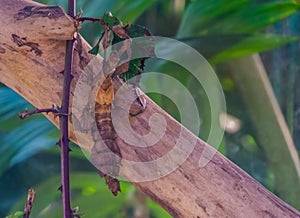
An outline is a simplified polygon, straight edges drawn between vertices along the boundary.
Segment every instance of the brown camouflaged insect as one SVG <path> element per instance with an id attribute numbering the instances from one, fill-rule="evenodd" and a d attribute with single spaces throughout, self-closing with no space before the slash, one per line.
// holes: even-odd
<path id="1" fill-rule="evenodd" d="M 119 173 L 121 158 L 116 164 L 116 158 L 114 158 L 114 154 L 118 155 L 120 158 L 122 157 L 120 149 L 116 142 L 117 135 L 113 126 L 111 115 L 111 109 L 114 98 L 114 87 L 112 82 L 113 78 L 123 74 L 122 78 L 126 80 L 126 79 L 136 75 L 139 77 L 144 67 L 145 58 L 141 58 L 130 62 L 131 54 L 131 38 L 151 35 L 147 29 L 141 26 L 135 25 L 123 25 L 121 21 L 109 12 L 106 12 L 103 17 L 99 19 L 87 18 L 80 18 L 79 21 L 90 20 L 100 22 L 104 30 L 97 44 L 88 52 L 92 54 L 98 54 L 99 48 L 99 44 L 102 40 L 102 45 L 104 50 L 103 71 L 106 76 L 100 87 L 96 96 L 95 111 L 95 118 L 97 123 L 97 127 L 101 138 L 100 141 L 94 139 L 96 142 L 92 149 L 92 162 L 95 164 L 99 171 L 100 176 L 105 178 L 108 187 L 114 195 L 117 195 L 120 190 L 120 185 L 118 179 L 109 175 L 117 176 Z M 108 59 L 106 49 L 110 44 L 114 44 L 122 41 L 124 42 L 121 47 L 116 50 L 112 49 Z M 126 59 L 121 66 L 116 67 L 120 60 L 120 56 L 124 59 L 124 55 Z M 144 110 L 145 107 L 145 102 L 138 98 L 138 102 Z M 154 53 L 154 48 L 150 47 L 151 53 Z M 110 38 L 112 32 L 112 42 Z M 128 38 L 130 40 L 123 41 Z M 146 50 L 147 47 L 141 49 Z M 106 145 L 104 147 L 102 141 Z"/>

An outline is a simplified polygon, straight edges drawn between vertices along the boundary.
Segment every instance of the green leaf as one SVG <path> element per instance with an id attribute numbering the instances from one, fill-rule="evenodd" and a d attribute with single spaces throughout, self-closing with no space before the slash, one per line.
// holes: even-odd
<path id="1" fill-rule="evenodd" d="M 232 1 L 222 0 L 213 1 L 209 0 L 205 1 L 201 0 L 193 2 L 189 5 L 185 12 L 176 37 L 183 37 L 195 35 L 216 34 L 254 33 L 270 25 L 271 24 L 296 13 L 300 7 L 300 3 L 293 1 L 287 1 L 267 3 L 263 4 L 255 3 L 251 0 Z"/>
<path id="2" fill-rule="evenodd" d="M 213 35 L 208 35 L 196 37 L 184 38 L 179 40 L 186 43 L 194 48 L 203 55 L 203 56 L 211 61 L 211 63 L 215 63 L 238 57 L 269 50 L 269 49 L 273 49 L 292 42 L 293 42 L 299 39 L 295 37 L 288 37 L 276 35 L 268 34 L 259 34 L 255 35 L 251 34 L 232 34 L 220 35 L 217 34 Z"/>
<path id="3" fill-rule="evenodd" d="M 114 12 L 111 8 L 121 0 L 101 0 L 101 2 L 94 0 L 93 1 L 79 0 L 77 6 L 78 4 L 77 8 L 81 8 L 83 11 L 83 16 L 86 17 L 94 17 L 98 18 L 102 17 L 105 12 L 110 11 Z M 93 45 L 97 42 L 98 38 L 98 37 L 101 33 L 102 29 L 101 25 L 98 23 L 84 22 L 81 29 L 80 28 L 80 32 L 83 36 L 89 43 Z"/>
<path id="4" fill-rule="evenodd" d="M 95 55 L 97 55 L 99 51 L 99 44 L 98 44 L 94 46 L 88 53 Z"/>
<path id="5" fill-rule="evenodd" d="M 5 217 L 7 218 L 18 218 L 23 216 L 24 214 L 24 212 L 20 211 L 15 212 L 13 215 L 9 215 Z"/>
<path id="6" fill-rule="evenodd" d="M 22 98 L 16 93 L 12 90 L 6 87 L 1 87 L 0 90 L 0 103 L 1 107 L 0 112 L 0 122 L 2 122 L 14 116 L 18 116 L 16 115 L 22 110 L 26 108 L 31 108 L 31 106 L 27 101 Z"/>
<path id="7" fill-rule="evenodd" d="M 172 216 L 165 211 L 161 206 L 154 202 L 149 199 L 147 202 L 147 206 L 148 206 L 151 212 L 152 215 L 153 213 L 153 217 L 155 217 L 160 218 L 158 217 L 165 218 L 171 218 Z"/>
<path id="8" fill-rule="evenodd" d="M 297 41 L 299 39 L 296 37 L 289 37 L 281 36 L 270 34 L 267 34 L 263 35 L 255 35 L 244 40 L 220 53 L 212 58 L 210 61 L 215 64 L 216 63 L 225 61 L 230 59 L 248 55 L 259 52 L 261 52 L 276 48 L 286 44 L 289 43 Z"/>
<path id="9" fill-rule="evenodd" d="M 80 0 L 82 1 L 78 1 L 78 5 L 77 8 L 82 8 L 82 9 L 84 13 L 83 15 L 85 16 L 92 17 L 98 17 L 98 18 L 102 17 L 104 13 L 108 11 L 112 11 L 111 8 L 121 0 L 101 0 L 101 2 L 97 1 L 92 1 Z"/>
<path id="10" fill-rule="evenodd" d="M 32 106 L 16 93 L 6 87 L 0 87 L 0 102 L 2 107 L 0 107 L 0 120 L 1 124 L 0 133 L 0 151 L 3 155 L 0 161 L 0 175 L 14 165 L 28 158 L 41 149 L 48 147 L 55 143 L 55 139 L 46 136 L 55 130 L 53 125 L 41 115 L 36 115 L 24 120 L 20 120 L 18 117 L 18 113 L 28 108 L 32 108 Z"/>
<path id="11" fill-rule="evenodd" d="M 225 17 L 214 25 L 210 26 L 206 34 L 221 33 L 219 34 L 234 33 L 253 33 L 258 31 L 270 25 L 291 15 L 297 13 L 300 7 L 300 3 L 293 1 L 285 1 L 283 2 L 270 3 L 262 4 L 250 5 L 249 8 L 245 8 L 234 12 Z"/>
<path id="12" fill-rule="evenodd" d="M 122 22 L 115 16 L 113 16 L 111 12 L 105 12 L 102 18 L 104 23 L 106 23 L 104 24 L 111 28 L 112 27 L 118 25 L 122 25 Z"/>
<path id="13" fill-rule="evenodd" d="M 189 45 L 194 48 L 199 52 L 207 59 L 209 59 L 221 52 L 232 47 L 234 45 L 252 36 L 251 34 L 229 34 L 223 35 L 215 34 L 213 35 L 196 36 L 194 37 L 180 38 L 179 40 Z"/>
<path id="14" fill-rule="evenodd" d="M 121 0 L 111 8 L 114 13 L 124 24 L 129 23 L 133 23 L 140 15 L 157 1 L 158 0 L 136 0 L 134 1 L 130 0 Z"/>
<path id="15" fill-rule="evenodd" d="M 36 120 L 24 122 L 21 126 L 6 134 L 2 137 L 1 142 L 2 146 L 0 147 L 0 151 L 3 155 L 0 161 L 0 175 L 6 170 L 11 167 L 20 162 L 28 158 L 40 150 L 48 147 L 55 144 L 55 139 L 46 137 L 48 133 L 54 130 L 53 126 L 48 120 L 44 119 L 36 119 Z"/>
<path id="16" fill-rule="evenodd" d="M 86 173 L 76 172 L 71 174 L 71 181 L 72 203 L 73 207 L 79 206 L 79 213 L 91 217 L 124 217 L 122 214 L 126 213 L 127 197 L 126 193 L 129 189 L 130 184 L 122 182 L 121 187 L 122 191 L 118 197 L 114 197 L 107 188 L 103 179 L 100 178 L 97 173 Z M 62 212 L 61 193 L 57 189 L 60 183 L 60 175 L 55 175 L 35 188 L 36 192 L 36 200 L 33 208 L 32 209 L 32 217 L 48 218 L 57 217 L 61 217 Z M 12 209 L 12 211 L 23 206 L 24 204 L 24 199 L 21 199 Z"/>
<path id="17" fill-rule="evenodd" d="M 198 0 L 200 1 L 195 1 L 189 4 L 184 14 L 179 28 L 176 36 L 180 38 L 195 35 L 195 33 L 204 32 L 213 24 L 217 22 L 222 22 L 222 19 L 227 16 L 234 11 L 238 11 L 247 6 L 253 0 L 241 0 L 237 1 L 219 0 Z"/>

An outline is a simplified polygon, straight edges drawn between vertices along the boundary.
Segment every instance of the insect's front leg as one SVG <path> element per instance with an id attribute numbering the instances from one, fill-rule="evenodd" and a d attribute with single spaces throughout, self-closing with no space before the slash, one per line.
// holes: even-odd
<path id="1" fill-rule="evenodd" d="M 147 103 L 144 92 L 143 94 L 140 89 L 134 85 L 132 85 L 133 87 L 133 91 L 136 97 L 136 98 L 132 104 L 130 108 L 130 115 L 135 116 L 141 113 L 146 109 Z"/>
<path id="2" fill-rule="evenodd" d="M 132 53 L 131 48 L 132 40 L 130 39 L 128 39 L 121 42 L 119 43 L 122 43 L 120 49 L 119 46 L 120 45 L 118 42 L 118 48 L 115 48 L 113 45 L 113 52 L 114 50 L 117 54 L 119 58 L 119 62 L 118 62 L 120 65 L 116 67 L 115 71 L 112 76 L 115 77 L 120 75 L 128 71 Z M 127 54 L 124 56 L 125 52 Z"/>
<path id="3" fill-rule="evenodd" d="M 130 115 L 134 116 L 144 111 L 146 107 L 146 100 L 144 95 L 137 86 L 137 84 L 125 83 L 127 84 L 123 84 L 123 89 L 125 85 L 127 90 L 126 92 L 133 96 L 134 98 L 129 111 Z M 118 53 L 119 57 L 124 57 L 123 53 L 124 55 L 126 52 L 126 59 L 124 60 L 119 60 L 124 63 L 117 67 L 115 71 L 112 76 L 112 78 L 118 78 L 118 76 L 129 71 L 130 71 L 130 69 L 131 48 L 132 41 L 133 40 L 129 39 L 121 42 L 123 43 L 120 49 L 118 49 Z M 118 88 L 117 87 L 115 92 L 117 92 Z"/>
<path id="4" fill-rule="evenodd" d="M 119 78 L 115 77 L 114 79 L 113 77 L 113 82 L 116 94 L 115 97 L 114 105 L 119 108 L 128 112 L 131 116 L 135 116 L 143 112 L 146 108 L 146 99 L 145 94 L 141 92 L 141 90 L 132 84 L 127 83 L 123 83 Z"/>

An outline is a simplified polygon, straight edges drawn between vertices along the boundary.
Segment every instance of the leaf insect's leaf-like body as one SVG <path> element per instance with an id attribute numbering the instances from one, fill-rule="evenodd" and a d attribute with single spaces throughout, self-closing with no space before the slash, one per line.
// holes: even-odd
<path id="1" fill-rule="evenodd" d="M 99 51 L 99 44 L 98 44 L 94 46 L 88 53 L 95 55 L 97 55 Z"/>
<path id="2" fill-rule="evenodd" d="M 120 75 L 120 77 L 127 81 L 132 78 L 136 76 L 136 79 L 135 84 L 139 83 L 140 76 L 144 69 L 146 59 L 148 59 L 148 57 L 144 57 L 146 58 L 140 58 L 132 60 L 130 60 L 128 70 Z M 153 56 L 154 54 L 154 40 L 150 38 L 146 38 L 148 39 L 142 40 L 143 43 L 135 44 L 130 48 L 136 52 L 140 52 L 143 55 Z M 145 27 L 138 25 L 132 24 L 130 25 L 124 26 L 125 31 L 127 35 L 131 38 L 141 37 L 146 36 L 152 36 L 151 32 Z M 120 37 L 116 34 L 114 32 L 114 36 L 111 44 L 115 44 L 124 40 L 126 39 Z"/>
<path id="3" fill-rule="evenodd" d="M 153 56 L 154 52 L 154 40 L 148 37 L 145 41 L 133 44 L 123 43 L 122 47 L 114 51 L 120 55 L 119 57 L 123 57 L 126 62 L 116 68 L 112 74 L 107 76 L 107 77 L 102 84 L 97 94 L 95 108 L 95 116 L 98 131 L 104 144 L 95 140 L 98 136 L 94 136 L 95 143 L 93 147 L 91 156 L 93 163 L 97 166 L 100 176 L 105 178 L 108 187 L 114 195 L 117 195 L 120 190 L 120 185 L 118 179 L 110 176 L 111 175 L 118 175 L 121 163 L 118 161 L 113 163 L 112 152 L 120 157 L 122 157 L 120 149 L 115 140 L 117 136 L 112 123 L 111 114 L 111 106 L 114 99 L 114 88 L 112 82 L 112 78 L 119 75 L 121 77 L 126 81 L 135 76 L 136 76 L 135 86 L 140 81 L 141 74 L 144 69 L 145 61 L 149 56 Z M 123 25 L 120 20 L 109 12 L 108 12 L 103 15 L 101 24 L 102 24 L 104 31 L 99 39 L 97 45 L 92 48 L 89 53 L 96 55 L 98 54 L 100 41 L 104 49 L 108 48 L 109 45 L 113 45 L 124 40 L 138 37 L 151 36 L 150 31 L 145 27 L 138 25 Z M 140 54 L 147 57 L 131 60 L 131 53 L 134 48 L 136 51 L 141 52 Z M 110 63 L 111 56 L 107 61 L 104 50 L 104 64 Z M 109 54 L 112 55 L 113 51 Z M 112 41 L 110 38 L 112 35 Z M 108 171 L 110 175 L 107 175 Z"/>
<path id="4" fill-rule="evenodd" d="M 106 174 L 108 171 L 112 175 L 118 175 L 119 168 L 120 166 L 120 162 L 116 162 L 111 152 L 121 157 L 121 153 L 119 148 L 115 141 L 116 135 L 112 122 L 111 113 L 111 107 L 114 97 L 114 88 L 112 84 L 112 79 L 109 75 L 103 82 L 98 92 L 96 97 L 95 112 L 95 118 L 97 123 L 97 127 L 102 140 L 106 144 L 98 143 L 95 136 L 94 140 L 96 141 L 92 149 L 92 153 L 91 157 L 93 162 L 96 166 L 98 170 L 99 175 L 105 178 L 106 183 L 113 194 L 116 196 L 120 190 L 120 185 L 118 179 L 112 177 Z"/>

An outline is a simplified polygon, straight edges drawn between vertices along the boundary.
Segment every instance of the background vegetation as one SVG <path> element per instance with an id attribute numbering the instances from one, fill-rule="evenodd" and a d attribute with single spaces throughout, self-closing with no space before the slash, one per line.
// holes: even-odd
<path id="1" fill-rule="evenodd" d="M 226 132 L 220 151 L 270 190 L 299 210 L 300 197 L 295 199 L 277 190 L 281 185 L 275 177 L 275 170 L 257 133 L 256 125 L 250 118 L 248 111 L 247 96 L 242 96 L 237 83 L 232 75 L 219 70 L 226 61 L 234 61 L 235 58 L 263 51 L 262 57 L 275 93 L 299 153 L 300 147 L 300 101 L 299 97 L 300 92 L 299 56 L 299 28 L 300 17 L 299 13 L 300 4 L 295 1 L 284 1 L 242 0 L 237 1 L 219 0 L 137 0 L 133 1 L 127 0 L 77 0 L 78 8 L 83 8 L 84 16 L 101 17 L 105 11 L 110 11 L 124 22 L 138 23 L 149 28 L 156 35 L 176 38 L 196 48 L 215 67 L 226 96 L 227 110 L 236 124 L 241 123 L 241 127 L 233 132 Z M 34 186 L 37 192 L 37 197 L 32 213 L 32 217 L 61 217 L 61 199 L 58 191 L 60 170 L 59 161 L 59 149 L 54 145 L 59 136 L 58 131 L 42 116 L 35 116 L 21 122 L 17 116 L 19 112 L 33 107 L 4 85 L 0 85 L 0 150 L 2 154 L 0 161 L 0 217 L 22 210 L 28 188 Z M 72 202 L 74 207 L 78 205 L 81 212 L 89 217 L 134 217 L 139 209 L 149 217 L 168 217 L 165 211 L 137 191 L 129 183 L 123 182 L 121 196 L 113 197 L 79 148 L 73 145 L 71 155 L 71 172 Z M 171 63 L 150 60 L 147 64 L 147 70 L 159 70 L 178 79 L 189 89 L 201 108 L 200 116 L 203 124 L 199 136 L 206 140 L 209 131 L 210 121 L 208 102 L 204 91 L 199 85 L 195 87 L 193 77 L 187 72 Z M 93 45 L 101 31 L 100 25 L 85 23 L 80 33 Z M 162 96 L 152 94 L 151 97 L 174 117 L 180 120 L 176 106 L 169 100 Z M 67 0 L 39 0 L 45 4 L 66 6 Z M 278 132 L 271 126 L 266 126 L 267 130 L 278 136 Z M 156 86 L 163 86 L 160 80 L 148 82 Z M 291 192 L 300 185 L 294 183 L 290 187 Z M 279 159 L 283 166 L 287 160 Z M 288 175 L 285 179 L 290 180 Z"/>

